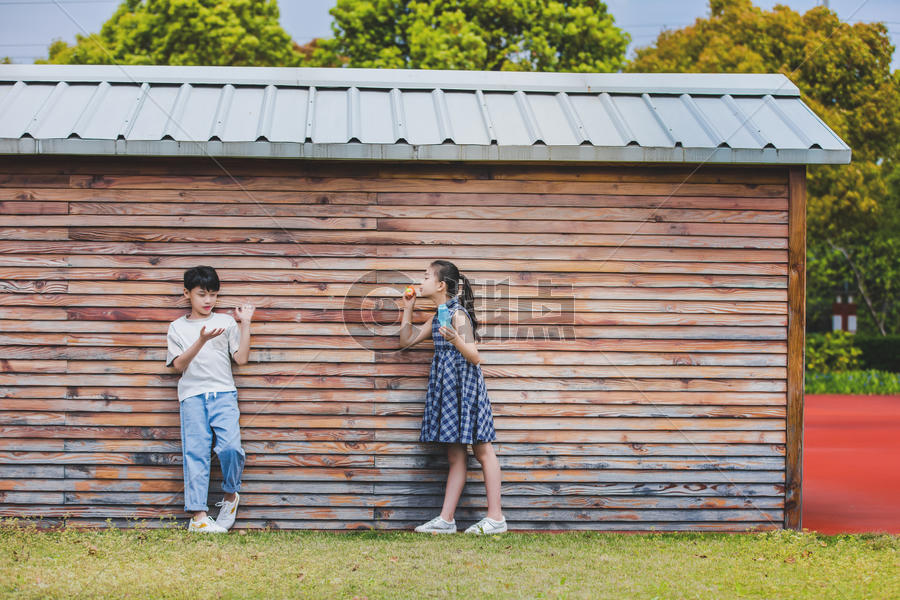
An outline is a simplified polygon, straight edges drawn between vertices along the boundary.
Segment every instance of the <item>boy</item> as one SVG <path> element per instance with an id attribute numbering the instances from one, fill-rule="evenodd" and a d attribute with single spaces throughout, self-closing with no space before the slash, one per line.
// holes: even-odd
<path id="1" fill-rule="evenodd" d="M 237 394 L 231 368 L 231 360 L 240 365 L 247 364 L 250 347 L 250 325 L 255 306 L 247 304 L 235 308 L 234 317 L 213 311 L 220 286 L 216 271 L 210 266 L 197 266 L 184 272 L 184 296 L 190 300 L 191 313 L 181 317 L 170 324 L 167 336 L 167 366 L 172 366 L 182 373 L 178 383 L 183 459 L 185 510 L 194 513 L 188 527 L 189 531 L 207 533 L 226 533 L 235 521 L 245 453 L 241 446 Z M 225 495 L 216 521 L 207 515 L 206 503 L 210 471 L 210 450 L 213 430 L 216 437 L 215 450 L 222 466 Z"/>

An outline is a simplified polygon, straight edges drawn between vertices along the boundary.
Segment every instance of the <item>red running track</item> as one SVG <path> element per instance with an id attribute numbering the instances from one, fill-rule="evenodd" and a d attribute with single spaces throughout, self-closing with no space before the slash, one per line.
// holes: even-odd
<path id="1" fill-rule="evenodd" d="M 806 395 L 804 407 L 804 422 L 802 528 L 827 534 L 871 532 L 887 532 L 900 535 L 900 396 L 824 395 Z"/>

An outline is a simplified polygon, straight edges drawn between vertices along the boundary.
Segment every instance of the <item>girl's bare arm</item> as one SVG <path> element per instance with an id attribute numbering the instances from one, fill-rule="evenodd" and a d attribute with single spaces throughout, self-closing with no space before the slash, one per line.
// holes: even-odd
<path id="1" fill-rule="evenodd" d="M 462 311 L 457 311 L 454 315 L 452 320 L 454 328 L 442 327 L 439 329 L 440 333 L 457 348 L 466 360 L 477 366 L 480 364 L 480 356 L 478 352 L 471 324 L 469 320 Z"/>
<path id="2" fill-rule="evenodd" d="M 412 314 L 415 303 L 416 297 L 414 296 L 410 299 L 403 298 L 405 303 L 402 316 L 401 325 L 399 332 L 400 344 L 404 349 L 415 345 L 422 341 L 431 337 L 433 316 L 429 318 L 423 326 L 419 327 L 414 326 L 411 322 Z"/>

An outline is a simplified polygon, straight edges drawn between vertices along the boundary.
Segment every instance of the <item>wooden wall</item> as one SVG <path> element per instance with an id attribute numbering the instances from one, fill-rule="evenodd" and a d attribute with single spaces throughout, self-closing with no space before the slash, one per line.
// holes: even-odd
<path id="1" fill-rule="evenodd" d="M 166 325 L 186 311 L 179 298 L 183 269 L 199 264 L 215 265 L 223 282 L 220 310 L 246 300 L 257 305 L 250 365 L 236 368 L 247 462 L 239 527 L 322 528 L 407 528 L 434 515 L 440 506 L 446 463 L 440 453 L 417 442 L 431 353 L 430 344 L 400 353 L 389 322 L 397 316 L 382 290 L 419 276 L 432 258 L 452 259 L 474 280 L 487 335 L 481 349 L 497 427 L 506 516 L 517 529 L 689 530 L 773 529 L 785 525 L 785 472 L 799 482 L 798 465 L 786 465 L 789 177 L 788 168 L 678 167 L 366 164 L 247 161 L 30 158 L 0 161 L 0 516 L 35 516 L 87 525 L 183 515 L 176 374 L 164 366 Z M 484 513 L 483 484 L 475 460 L 457 518 L 466 526 Z M 370 310 L 383 322 L 374 328 L 364 322 Z M 545 327 L 551 337 L 527 336 Z M 562 309 L 541 315 L 540 305 Z"/>

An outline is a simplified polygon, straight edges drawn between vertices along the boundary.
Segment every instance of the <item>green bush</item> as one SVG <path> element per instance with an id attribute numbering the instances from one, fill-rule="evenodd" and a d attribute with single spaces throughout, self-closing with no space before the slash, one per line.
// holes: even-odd
<path id="1" fill-rule="evenodd" d="M 853 340 L 853 345 L 861 350 L 860 360 L 862 368 L 869 369 L 875 369 L 900 373 L 900 335 L 878 336 L 867 336 L 856 334 Z"/>
<path id="2" fill-rule="evenodd" d="M 880 395 L 900 394 L 900 374 L 872 369 L 829 373 L 817 372 L 807 372 L 805 380 L 805 394 L 847 394 Z"/>
<path id="3" fill-rule="evenodd" d="M 854 337 L 852 333 L 841 331 L 834 331 L 824 334 L 809 334 L 806 339 L 806 370 L 815 373 L 826 373 L 848 371 L 860 368 L 859 358 L 863 352 L 854 346 Z"/>

